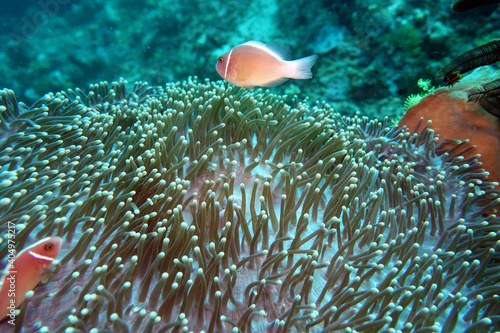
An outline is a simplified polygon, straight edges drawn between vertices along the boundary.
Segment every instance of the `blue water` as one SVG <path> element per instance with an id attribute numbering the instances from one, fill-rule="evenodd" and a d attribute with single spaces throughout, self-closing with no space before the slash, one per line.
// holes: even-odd
<path id="1" fill-rule="evenodd" d="M 431 79 L 437 85 L 436 72 L 446 61 L 497 34 L 500 29 L 497 11 L 494 6 L 484 7 L 465 13 L 450 13 L 450 1 L 311 1 L 307 0 L 211 1 L 180 0 L 166 1 L 72 1 L 68 0 L 6 1 L 2 5 L 0 31 L 0 87 L 13 89 L 19 98 L 29 104 L 47 92 L 78 87 L 105 80 L 112 81 L 122 77 L 131 82 L 141 80 L 156 85 L 182 80 L 192 75 L 213 80 L 220 78 L 213 68 L 218 57 L 237 45 L 249 40 L 278 41 L 289 46 L 294 59 L 314 53 L 320 54 L 313 71 L 316 78 L 306 81 L 290 81 L 271 89 L 275 92 L 308 96 L 313 100 L 325 100 L 335 106 L 338 112 L 349 114 L 359 111 L 370 116 L 397 115 L 406 96 L 419 91 L 416 83 L 419 78 Z"/>

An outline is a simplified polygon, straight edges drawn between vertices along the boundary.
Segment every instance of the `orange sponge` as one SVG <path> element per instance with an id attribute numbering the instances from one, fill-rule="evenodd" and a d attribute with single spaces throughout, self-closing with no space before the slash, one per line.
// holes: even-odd
<path id="1" fill-rule="evenodd" d="M 399 123 L 399 127 L 405 126 L 411 131 L 415 130 L 422 117 L 424 125 L 428 120 L 432 120 L 431 127 L 440 140 L 445 139 L 469 140 L 468 146 L 476 145 L 476 147 L 466 152 L 463 157 L 469 157 L 477 154 L 481 154 L 480 160 L 483 164 L 483 168 L 490 173 L 488 180 L 500 183 L 500 120 L 484 110 L 478 103 L 467 103 L 468 95 L 466 91 L 452 88 L 439 88 L 424 98 L 417 104 L 411 107 L 402 118 Z M 496 188 L 500 189 L 498 185 Z"/>

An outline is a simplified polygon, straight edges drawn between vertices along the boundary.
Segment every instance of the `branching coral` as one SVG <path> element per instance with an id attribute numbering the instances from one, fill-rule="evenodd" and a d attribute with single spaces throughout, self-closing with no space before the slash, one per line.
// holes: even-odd
<path id="1" fill-rule="evenodd" d="M 16 132 L 1 141 L 0 230 L 5 233 L 8 221 L 15 222 L 19 249 L 49 234 L 63 237 L 63 248 L 56 274 L 46 285 L 38 285 L 34 296 L 23 303 L 16 328 L 45 331 L 71 331 L 162 332 L 190 331 L 275 332 L 391 331 L 460 332 L 491 331 L 498 324 L 499 258 L 499 218 L 495 215 L 500 199 L 476 162 L 458 157 L 452 150 L 438 156 L 432 131 L 427 129 L 411 136 L 382 122 L 338 116 L 325 104 L 310 108 L 294 99 L 292 108 L 282 98 L 259 90 L 234 89 L 222 83 L 192 80 L 154 88 L 138 82 L 129 94 L 123 81 L 93 85 L 88 93 L 79 90 L 47 95 L 29 108 L 19 106 L 12 91 L 2 91 L 2 122 Z M 0 257 L 5 258 L 6 245 L 0 244 Z M 11 327 L 4 321 L 0 329 Z"/>

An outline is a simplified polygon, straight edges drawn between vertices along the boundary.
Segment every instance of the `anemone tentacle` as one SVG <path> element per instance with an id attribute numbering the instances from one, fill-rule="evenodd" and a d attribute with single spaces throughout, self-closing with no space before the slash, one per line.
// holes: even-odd
<path id="1" fill-rule="evenodd" d="M 389 127 L 388 120 L 378 121 L 360 117 L 341 117 L 325 104 L 309 107 L 307 103 L 263 91 L 235 88 L 223 83 L 193 79 L 156 88 L 138 81 L 128 93 L 126 81 L 90 85 L 88 92 L 78 89 L 46 95 L 30 107 L 18 102 L 10 89 L 0 93 L 0 173 L 0 232 L 5 235 L 12 222 L 17 227 L 16 246 L 20 248 L 50 234 L 64 237 L 63 250 L 54 275 L 47 284 L 36 287 L 34 295 L 21 308 L 22 325 L 25 329 L 90 331 L 94 329 L 140 332 L 206 331 L 211 332 L 333 332 L 454 331 L 494 330 L 498 323 L 500 220 L 496 215 L 500 205 L 500 196 L 475 158 L 461 158 L 460 143 L 445 152 L 429 128 L 414 134 Z M 5 237 L 0 244 L 0 258 L 7 258 Z M 4 320 L 0 328 L 10 328 Z"/>

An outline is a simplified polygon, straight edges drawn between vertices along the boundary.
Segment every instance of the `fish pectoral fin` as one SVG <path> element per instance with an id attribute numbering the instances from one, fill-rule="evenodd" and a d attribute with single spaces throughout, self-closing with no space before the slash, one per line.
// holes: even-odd
<path id="1" fill-rule="evenodd" d="M 40 281 L 44 284 L 45 284 L 51 279 L 59 272 L 60 268 L 60 265 L 59 267 L 57 263 L 56 265 L 44 266 L 40 268 Z"/>
<path id="2" fill-rule="evenodd" d="M 50 273 L 49 273 L 42 275 L 40 281 L 42 284 L 46 284 L 50 279 L 50 278 L 54 275 L 50 276 Z"/>
<path id="3" fill-rule="evenodd" d="M 57 274 L 50 268 L 45 268 L 43 272 L 41 274 L 40 282 L 44 284 L 45 284 Z"/>

